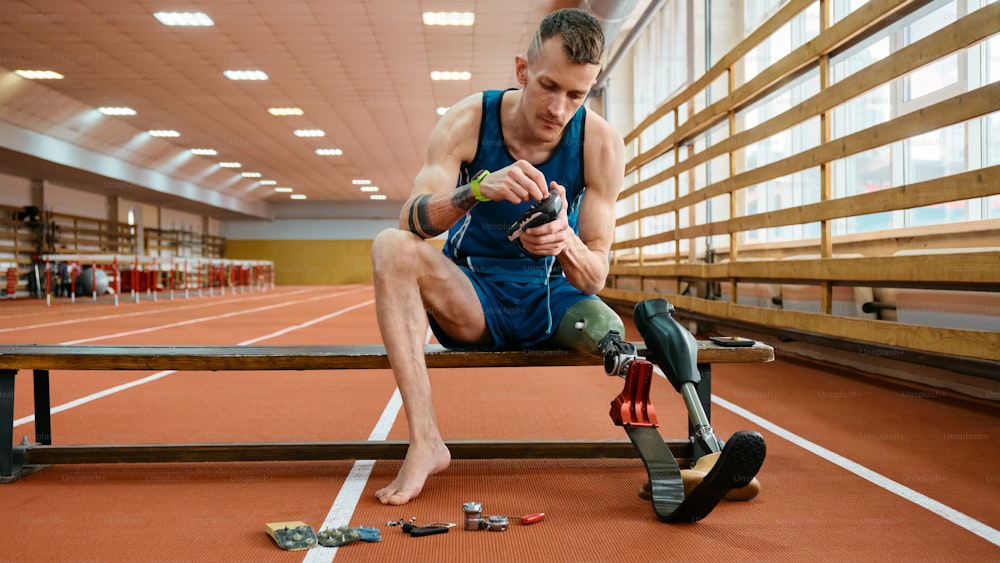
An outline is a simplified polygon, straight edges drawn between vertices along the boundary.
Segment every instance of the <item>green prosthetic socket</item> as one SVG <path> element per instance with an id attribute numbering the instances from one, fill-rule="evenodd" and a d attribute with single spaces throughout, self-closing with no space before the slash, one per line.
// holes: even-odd
<path id="1" fill-rule="evenodd" d="M 578 302 L 568 309 L 557 329 L 554 340 L 559 346 L 596 356 L 602 356 L 598 344 L 611 330 L 617 331 L 624 338 L 625 331 L 623 322 L 616 312 L 605 303 L 597 299 L 585 299 Z"/>

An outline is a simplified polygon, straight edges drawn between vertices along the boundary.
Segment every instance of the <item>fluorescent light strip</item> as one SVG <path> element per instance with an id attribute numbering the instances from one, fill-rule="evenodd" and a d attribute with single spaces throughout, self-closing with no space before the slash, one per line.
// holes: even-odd
<path id="1" fill-rule="evenodd" d="M 353 185 L 369 185 L 371 184 L 371 180 L 369 179 L 353 179 L 352 182 Z"/>
<path id="2" fill-rule="evenodd" d="M 48 70 L 16 70 L 15 72 L 20 76 L 27 79 L 37 80 L 56 79 L 63 79 L 64 77 L 62 74 Z"/>
<path id="3" fill-rule="evenodd" d="M 371 200 L 386 200 L 387 196 L 383 194 L 373 194 L 369 196 Z"/>
<path id="4" fill-rule="evenodd" d="M 268 111 L 271 115 L 278 116 L 293 116 L 291 115 L 299 116 L 304 114 L 303 110 L 299 108 L 291 108 L 293 107 L 283 108 L 276 107 L 274 108 L 269 108 Z"/>
<path id="5" fill-rule="evenodd" d="M 260 183 L 261 185 L 270 186 L 276 185 L 277 182 L 274 180 L 261 180 Z"/>
<path id="6" fill-rule="evenodd" d="M 147 132 L 150 136 L 157 137 L 179 137 L 180 133 L 176 131 L 172 130 L 151 130 Z"/>
<path id="7" fill-rule="evenodd" d="M 164 25 L 171 26 L 214 26 L 214 22 L 207 14 L 200 12 L 157 12 L 152 15 Z"/>
<path id="8" fill-rule="evenodd" d="M 190 152 L 195 155 L 202 156 L 207 156 L 218 155 L 217 151 L 213 149 L 199 148 L 190 149 Z"/>
<path id="9" fill-rule="evenodd" d="M 291 194 L 290 197 L 291 199 L 300 200 L 304 200 L 308 197 L 304 194 Z"/>
<path id="10" fill-rule="evenodd" d="M 258 178 L 262 177 L 262 174 L 258 172 L 243 172 L 242 171 L 241 176 L 245 178 Z"/>
<path id="11" fill-rule="evenodd" d="M 134 109 L 126 107 L 102 107 L 97 110 L 105 115 L 118 116 L 127 116 L 136 115 L 137 113 Z"/>
<path id="12" fill-rule="evenodd" d="M 423 12 L 423 24 L 430 26 L 438 25 L 443 26 L 470 26 L 474 25 L 475 19 L 475 14 L 471 12 Z"/>
<path id="13" fill-rule="evenodd" d="M 466 71 L 431 71 L 431 79 L 437 81 L 446 81 L 469 80 L 471 79 L 471 73 Z"/>
<path id="14" fill-rule="evenodd" d="M 275 187 L 274 190 L 275 192 L 284 193 L 292 192 L 294 188 L 288 187 Z"/>
<path id="15" fill-rule="evenodd" d="M 343 154 L 343 151 L 340 149 L 316 149 L 315 154 L 323 156 L 339 156 Z"/>
<path id="16" fill-rule="evenodd" d="M 294 132 L 295 136 L 302 137 L 321 137 L 325 136 L 325 131 L 318 129 L 304 129 L 302 130 L 295 130 Z"/>
<path id="17" fill-rule="evenodd" d="M 226 70 L 223 74 L 231 80 L 244 81 L 261 81 L 270 79 L 265 72 L 258 70 Z"/>
<path id="18" fill-rule="evenodd" d="M 223 168 L 241 168 L 242 164 L 238 162 L 221 162 L 220 161 L 219 166 Z"/>
<path id="19" fill-rule="evenodd" d="M 379 188 L 378 186 L 363 186 L 359 188 L 361 192 L 376 192 L 380 189 Z"/>

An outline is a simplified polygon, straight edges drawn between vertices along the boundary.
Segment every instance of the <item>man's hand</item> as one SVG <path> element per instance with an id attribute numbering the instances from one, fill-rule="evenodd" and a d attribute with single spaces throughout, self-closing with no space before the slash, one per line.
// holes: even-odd
<path id="1" fill-rule="evenodd" d="M 549 190 L 557 191 L 563 202 L 558 216 L 554 221 L 522 231 L 520 239 L 526 251 L 539 256 L 558 256 L 569 243 L 575 234 L 569 226 L 567 212 L 570 203 L 566 198 L 566 189 L 554 181 L 550 183 Z"/>
<path id="2" fill-rule="evenodd" d="M 514 204 L 534 200 L 540 200 L 548 195 L 544 174 L 525 160 L 519 160 L 514 163 L 498 171 L 492 172 L 479 184 L 479 191 L 485 197 L 493 201 L 505 200 Z"/>

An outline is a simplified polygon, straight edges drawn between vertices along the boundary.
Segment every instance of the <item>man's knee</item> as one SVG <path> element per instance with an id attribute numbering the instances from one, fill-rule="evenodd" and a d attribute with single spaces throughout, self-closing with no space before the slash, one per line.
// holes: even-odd
<path id="1" fill-rule="evenodd" d="M 598 299 L 584 299 L 571 306 L 563 317 L 557 330 L 556 337 L 557 342 L 562 346 L 596 356 L 600 356 L 599 342 L 611 331 L 616 331 L 624 338 L 625 331 L 624 324 L 619 315 L 605 303 Z"/>
<path id="2" fill-rule="evenodd" d="M 373 268 L 376 275 L 392 270 L 405 269 L 409 263 L 415 259 L 419 250 L 418 245 L 427 244 L 413 233 L 394 228 L 388 228 L 377 234 L 373 241 L 371 255 Z"/>

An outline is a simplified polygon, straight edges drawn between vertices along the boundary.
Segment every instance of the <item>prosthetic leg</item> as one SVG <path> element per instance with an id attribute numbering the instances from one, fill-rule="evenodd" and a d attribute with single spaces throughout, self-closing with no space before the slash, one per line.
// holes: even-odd
<path id="1" fill-rule="evenodd" d="M 697 385 L 701 380 L 697 367 L 697 340 L 672 318 L 673 307 L 664 299 L 652 299 L 637 304 L 634 313 L 635 323 L 645 341 L 649 357 L 658 364 L 672 385 L 683 396 L 689 415 L 696 449 L 706 453 L 705 458 L 716 457 L 714 464 L 707 471 L 699 482 L 694 482 L 686 494 L 679 466 L 656 429 L 657 421 L 648 396 L 653 364 L 637 355 L 633 347 L 612 331 L 601 342 L 606 372 L 610 375 L 623 375 L 626 379 L 624 391 L 612 402 L 611 417 L 616 424 L 624 427 L 645 465 L 650 479 L 650 494 L 654 510 L 660 520 L 670 522 L 693 522 L 704 518 L 731 490 L 745 487 L 753 480 L 764 460 L 766 449 L 763 439 L 758 433 L 747 431 L 736 432 L 725 445 L 714 434 L 697 394 Z"/>

